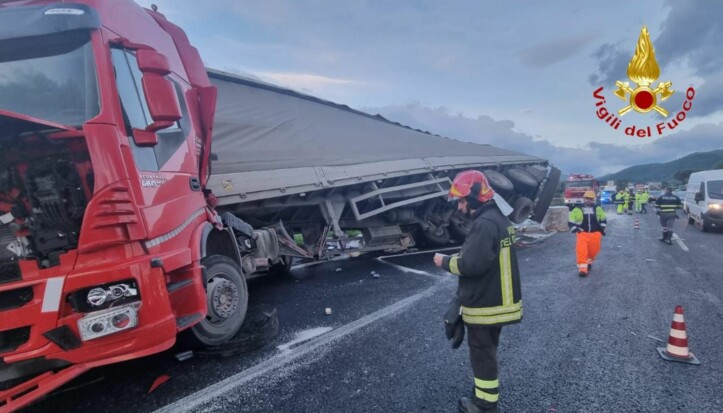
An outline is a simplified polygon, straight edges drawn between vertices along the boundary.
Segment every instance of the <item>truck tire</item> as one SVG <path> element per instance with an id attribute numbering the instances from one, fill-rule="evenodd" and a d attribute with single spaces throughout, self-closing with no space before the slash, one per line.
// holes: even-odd
<path id="1" fill-rule="evenodd" d="M 441 226 L 437 227 L 435 231 L 430 231 L 422 229 L 419 231 L 423 239 L 424 245 L 432 247 L 448 245 L 451 239 L 450 233 L 447 227 Z"/>
<path id="2" fill-rule="evenodd" d="M 220 358 L 231 357 L 252 352 L 270 343 L 279 334 L 279 322 L 276 308 L 269 309 L 265 308 L 255 308 L 251 307 L 248 311 L 247 317 L 240 331 L 229 341 L 220 346 L 210 346 L 193 353 L 199 357 Z"/>
<path id="3" fill-rule="evenodd" d="M 484 170 L 483 173 L 494 190 L 503 194 L 510 193 L 514 191 L 514 186 L 512 182 L 503 174 L 493 170 Z"/>
<path id="4" fill-rule="evenodd" d="M 710 226 L 706 221 L 705 216 L 704 218 L 701 214 L 701 224 L 700 222 L 701 227 L 701 231 L 705 233 L 705 232 L 709 232 L 711 231 L 711 227 Z"/>
<path id="5" fill-rule="evenodd" d="M 245 320 L 248 304 L 248 291 L 246 281 L 240 268 L 234 260 L 225 256 L 213 255 L 202 260 L 202 264 L 206 267 L 205 277 L 208 314 L 204 319 L 189 330 L 191 341 L 198 346 L 205 347 L 218 346 L 231 340 L 239 331 Z"/>
<path id="6" fill-rule="evenodd" d="M 533 165 L 525 168 L 524 170 L 532 176 L 534 177 L 538 184 L 544 180 L 547 174 L 547 168 L 543 166 L 539 165 Z"/>
<path id="7" fill-rule="evenodd" d="M 688 219 L 688 224 L 690 225 L 694 225 L 695 223 L 695 222 L 694 218 L 692 218 L 689 211 L 687 211 Z"/>
<path id="8" fill-rule="evenodd" d="M 538 183 L 532 175 L 525 171 L 521 169 L 516 168 L 512 168 L 507 171 L 505 175 L 513 184 L 516 191 L 524 193 L 533 192 L 537 189 Z"/>
<path id="9" fill-rule="evenodd" d="M 529 217 L 532 212 L 533 208 L 533 201 L 526 197 L 519 197 L 513 204 L 513 211 L 509 218 L 514 223 L 518 224 L 524 222 Z"/>

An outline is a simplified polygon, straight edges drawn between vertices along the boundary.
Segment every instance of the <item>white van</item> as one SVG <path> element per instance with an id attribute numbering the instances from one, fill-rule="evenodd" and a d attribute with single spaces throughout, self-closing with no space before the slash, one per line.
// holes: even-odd
<path id="1" fill-rule="evenodd" d="M 704 232 L 712 228 L 723 228 L 723 170 L 700 171 L 691 174 L 687 185 L 684 203 L 684 209 L 688 216 L 689 223 L 692 224 L 696 222 L 700 223 L 701 227 Z"/>

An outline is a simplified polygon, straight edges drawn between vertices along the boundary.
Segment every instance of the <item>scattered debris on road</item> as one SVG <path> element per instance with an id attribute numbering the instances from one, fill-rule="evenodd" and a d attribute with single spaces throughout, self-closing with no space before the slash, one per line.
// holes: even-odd
<path id="1" fill-rule="evenodd" d="M 187 351 L 175 354 L 175 358 L 180 362 L 185 361 L 192 358 L 193 356 L 193 351 L 189 350 Z"/>
<path id="2" fill-rule="evenodd" d="M 170 379 L 170 376 L 166 375 L 160 375 L 155 379 L 150 388 L 148 391 L 148 395 Z"/>
<path id="3" fill-rule="evenodd" d="M 250 308 L 247 314 L 246 319 L 239 333 L 231 340 L 223 345 L 207 347 L 200 350 L 196 350 L 195 354 L 201 357 L 230 357 L 251 352 L 264 346 L 273 340 L 279 334 L 279 322 L 276 309 L 266 310 L 259 308 Z"/>

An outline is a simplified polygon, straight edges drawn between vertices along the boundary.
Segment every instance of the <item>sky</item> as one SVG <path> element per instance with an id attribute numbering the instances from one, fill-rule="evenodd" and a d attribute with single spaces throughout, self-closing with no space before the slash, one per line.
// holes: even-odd
<path id="1" fill-rule="evenodd" d="M 199 51 L 207 67 L 248 76 L 337 102 L 417 128 L 460 140 L 489 144 L 546 158 L 566 172 L 604 174 L 637 164 L 669 161 L 694 152 L 723 148 L 723 52 L 723 2 L 698 0 L 686 1 L 661 0 L 592 2 L 570 1 L 530 1 L 334 0 L 212 0 L 137 0 L 143 7 L 155 3 L 166 17 L 183 28 Z M 654 111 L 646 114 L 631 112 L 620 118 L 622 125 L 617 131 L 598 118 L 593 92 L 602 86 L 606 109 L 612 114 L 628 104 L 614 96 L 615 81 L 626 81 L 635 86 L 626 73 L 643 25 L 647 26 L 661 72 L 657 82 L 672 81 L 673 96 L 659 104 L 671 113 L 666 119 Z M 687 88 L 696 90 L 685 119 L 657 136 L 655 124 L 671 121 L 683 108 Z M 632 125 L 652 128 L 653 136 L 644 138 L 627 136 L 622 130 Z"/>

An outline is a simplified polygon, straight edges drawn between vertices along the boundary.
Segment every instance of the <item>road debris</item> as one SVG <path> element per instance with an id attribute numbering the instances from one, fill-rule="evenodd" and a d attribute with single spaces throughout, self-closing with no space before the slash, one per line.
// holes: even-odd
<path id="1" fill-rule="evenodd" d="M 170 379 L 170 376 L 166 375 L 160 375 L 155 379 L 150 388 L 148 392 L 148 395 Z"/>

